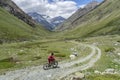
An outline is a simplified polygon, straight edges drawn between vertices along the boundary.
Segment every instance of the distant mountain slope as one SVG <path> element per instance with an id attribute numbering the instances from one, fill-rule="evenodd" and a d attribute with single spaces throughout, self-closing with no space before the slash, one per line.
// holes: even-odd
<path id="1" fill-rule="evenodd" d="M 55 17 L 50 20 L 50 23 L 55 27 L 56 27 L 60 24 L 66 20 L 66 19 L 60 16 L 56 17 Z"/>
<path id="2" fill-rule="evenodd" d="M 39 14 L 36 12 L 32 12 L 28 13 L 29 17 L 30 15 L 34 20 L 43 25 L 46 29 L 50 30 L 54 30 L 54 28 L 55 28 L 60 24 L 65 21 L 65 18 L 64 18 L 60 16 L 52 18 L 49 17 L 49 16 L 41 14 Z"/>
<path id="3" fill-rule="evenodd" d="M 8 12 L 2 8 L 0 6 L 0 43 L 1 41 L 4 42 L 19 41 L 29 40 L 31 39 L 35 39 L 38 35 L 38 37 L 42 37 L 46 35 L 47 35 L 48 32 L 40 26 L 36 25 L 35 24 L 36 28 L 35 26 L 34 28 L 25 23 L 19 19 L 12 15 Z"/>
<path id="4" fill-rule="evenodd" d="M 52 27 L 53 25 L 48 22 L 43 16 L 35 12 L 28 13 L 29 17 L 30 16 L 39 23 L 43 25 L 46 29 L 51 30 L 54 28 Z"/>
<path id="5" fill-rule="evenodd" d="M 96 1 L 92 1 L 94 2 L 91 2 L 88 4 L 83 8 L 78 9 L 77 11 L 64 22 L 62 22 L 64 23 L 60 25 L 57 30 L 61 30 L 60 31 L 71 28 L 75 27 L 77 24 L 73 24 L 76 20 L 80 18 L 86 14 L 90 11 L 94 9 L 97 5 L 98 5 L 100 4 Z"/>
<path id="6" fill-rule="evenodd" d="M 13 1 L 9 0 L 0 0 L 0 6 L 12 14 L 18 18 L 22 20 L 26 23 L 33 27 L 35 27 L 36 22 L 29 16 L 18 7 Z"/>
<path id="7" fill-rule="evenodd" d="M 73 22 L 73 23 L 71 24 L 75 26 L 71 26 L 74 28 L 70 29 L 67 29 L 64 33 L 64 38 L 65 36 L 68 37 L 80 37 L 95 36 L 101 35 L 116 34 L 120 35 L 120 4 L 119 6 L 120 2 L 119 0 L 105 0 L 102 4 L 93 10 L 89 12 L 83 16 L 82 16 Z M 76 27 L 75 24 L 76 24 L 77 24 Z"/>

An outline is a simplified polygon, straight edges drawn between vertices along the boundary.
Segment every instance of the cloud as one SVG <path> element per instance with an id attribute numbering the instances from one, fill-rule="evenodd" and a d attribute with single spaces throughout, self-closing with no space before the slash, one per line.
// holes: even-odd
<path id="1" fill-rule="evenodd" d="M 28 0 L 30 1 L 26 0 L 13 0 L 18 6 L 26 12 L 28 13 L 29 12 L 37 12 L 38 13 L 47 15 L 51 17 L 61 16 L 65 18 L 67 18 L 71 15 L 78 9 L 77 4 L 76 2 L 68 0 Z"/>

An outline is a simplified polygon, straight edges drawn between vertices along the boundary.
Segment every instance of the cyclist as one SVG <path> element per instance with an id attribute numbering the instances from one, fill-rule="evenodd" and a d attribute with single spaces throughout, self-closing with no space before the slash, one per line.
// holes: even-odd
<path id="1" fill-rule="evenodd" d="M 52 54 L 48 57 L 48 60 L 49 64 L 50 64 L 55 61 L 55 58 L 54 53 L 50 53 Z"/>

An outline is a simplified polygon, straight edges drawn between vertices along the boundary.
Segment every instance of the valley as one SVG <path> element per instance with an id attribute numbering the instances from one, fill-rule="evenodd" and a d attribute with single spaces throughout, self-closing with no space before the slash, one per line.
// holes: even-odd
<path id="1" fill-rule="evenodd" d="M 82 80 L 120 80 L 120 13 L 120 4 L 119 6 L 120 1 L 118 0 L 106 0 L 101 3 L 95 2 L 97 1 L 88 4 L 88 5 L 81 9 L 81 8 L 77 11 L 65 21 L 61 16 L 57 17 L 57 20 L 55 17 L 53 20 L 54 25 L 58 25 L 58 26 L 51 27 L 46 21 L 44 17 L 39 14 L 35 13 L 30 16 L 20 9 L 15 3 L 10 0 L 0 0 L 0 80 L 77 80 L 77 78 L 81 79 Z M 48 70 L 43 70 L 43 65 L 48 62 L 47 59 L 52 51 L 55 55 L 56 59 L 59 63 L 59 68 L 52 69 Z M 38 20 L 43 20 L 42 24 L 37 22 L 38 21 L 33 20 L 32 16 L 36 17 L 36 19 L 39 18 Z M 73 59 L 70 58 L 70 54 L 71 55 L 75 53 L 79 55 Z M 57 22 L 62 22 L 63 20 L 64 22 L 59 25 Z M 45 26 L 43 25 L 48 25 L 47 24 L 50 26 Z"/>
<path id="2" fill-rule="evenodd" d="M 41 66 L 35 67 L 33 67 L 29 69 L 29 68 L 21 70 L 15 71 L 14 73 L 14 71 L 9 73 L 9 72 L 4 74 L 7 74 L 3 76 L 0 76 L 0 79 L 4 80 L 8 80 L 6 79 L 9 78 L 9 80 L 15 80 L 13 79 L 23 80 L 21 79 L 32 80 L 34 79 L 39 80 L 37 79 L 43 80 L 47 80 L 51 79 L 52 80 L 52 79 L 59 80 L 67 75 L 68 75 L 74 72 L 82 70 L 85 70 L 93 66 L 98 59 L 100 59 L 101 55 L 101 50 L 98 48 L 97 47 L 83 44 L 79 44 L 75 42 L 72 42 L 72 43 L 77 45 L 79 49 L 79 46 L 86 47 L 92 48 L 91 49 L 91 53 L 85 57 L 83 57 L 74 61 L 68 62 L 70 61 L 63 63 L 65 62 L 60 63 L 60 68 L 51 70 L 43 70 Z M 85 61 L 89 62 L 85 64 L 78 67 L 73 67 L 73 68 L 70 66 L 77 64 L 85 62 Z M 96 57 L 92 59 L 93 56 L 94 56 Z M 30 76 L 31 74 L 35 76 Z M 47 77 L 47 76 L 51 76 L 52 77 Z M 90 60 L 90 61 L 87 60 L 91 59 Z M 62 76 L 61 74 L 62 72 Z M 96 52 L 97 51 L 99 52 Z"/>
<path id="3" fill-rule="evenodd" d="M 110 80 L 118 79 L 116 78 L 120 77 L 115 75 L 118 75 L 120 73 L 119 68 L 120 70 L 120 65 L 116 60 L 120 61 L 119 60 L 119 56 L 120 57 L 118 54 L 120 49 L 120 43 L 119 41 L 120 37 L 116 35 L 114 36 L 110 35 L 112 36 L 104 36 L 89 38 L 83 39 L 85 40 L 77 39 L 74 41 L 55 41 L 57 40 L 49 41 L 45 41 L 41 42 L 37 41 L 31 42 L 18 43 L 2 45 L 2 47 L 4 46 L 4 48 L 2 48 L 0 50 L 2 52 L 5 54 L 8 54 L 5 52 L 9 52 L 9 54 L 8 59 L 10 56 L 15 57 L 14 60 L 19 60 L 15 63 L 16 62 L 6 61 L 5 61 L 0 64 L 4 64 L 4 67 L 1 66 L 1 74 L 0 79 L 5 80 L 8 78 L 9 78 L 9 80 L 11 75 L 11 80 L 17 79 L 20 80 L 24 79 L 29 80 L 33 80 L 33 78 L 37 80 L 45 80 L 43 79 L 50 80 L 65 80 L 65 79 L 69 80 L 71 77 L 72 76 L 68 76 L 80 71 L 85 74 L 86 78 L 88 77 L 89 78 L 96 77 L 96 78 L 98 77 L 93 75 L 98 75 L 98 73 L 95 73 L 96 70 L 102 72 L 103 72 L 107 69 L 115 69 L 116 73 L 108 73 L 109 77 L 110 76 L 117 76 Z M 43 70 L 42 65 L 47 62 L 47 56 L 49 55 L 49 51 L 53 51 L 55 53 L 56 57 L 56 58 L 59 62 L 59 64 L 60 68 L 47 70 Z M 71 51 L 71 48 L 74 48 L 78 54 L 78 56 L 75 60 L 71 60 L 69 57 L 69 55 L 73 53 L 74 51 L 75 50 Z M 101 79 L 104 79 L 104 75 L 101 74 Z M 7 57 L 6 56 L 6 55 L 1 56 L 1 58 Z M 24 69 L 16 70 L 14 69 L 20 69 L 18 68 L 22 68 Z M 5 70 L 13 70 L 9 72 Z M 89 72 L 91 74 L 86 74 Z M 107 78 L 108 80 L 111 78 Z M 14 77 L 12 76 L 13 74 L 14 76 Z"/>

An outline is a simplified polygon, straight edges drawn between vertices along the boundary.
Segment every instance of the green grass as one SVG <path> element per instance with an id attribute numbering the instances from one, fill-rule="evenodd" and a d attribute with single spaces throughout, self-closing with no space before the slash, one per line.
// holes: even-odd
<path id="1" fill-rule="evenodd" d="M 88 42 L 91 43 L 98 43 L 98 47 L 102 50 L 102 54 L 101 59 L 95 64 L 96 65 L 92 68 L 94 72 L 94 70 L 98 70 L 102 71 L 106 69 L 107 68 L 115 68 L 116 70 L 115 65 L 118 65 L 119 67 L 120 64 L 114 62 L 114 59 L 118 58 L 116 59 L 120 58 L 119 57 L 116 52 L 116 49 L 118 49 L 119 51 L 120 47 L 119 45 L 115 45 L 116 42 L 117 44 L 117 42 L 120 38 L 120 36 L 116 35 L 117 36 L 107 36 L 95 37 L 88 39 Z M 120 67 L 116 68 L 119 69 Z M 101 65 L 102 64 L 104 65 Z"/>
<path id="2" fill-rule="evenodd" d="M 98 7 L 82 17 L 76 22 L 80 24 L 77 26 L 75 26 L 73 25 L 74 28 L 65 30 L 65 31 L 59 34 L 59 35 L 63 35 L 60 37 L 65 38 L 70 38 L 68 39 L 77 38 L 86 37 L 97 36 L 101 35 L 116 34 L 120 34 L 120 26 L 119 28 L 120 22 L 120 9 L 119 9 L 120 7 L 119 2 L 120 4 L 119 0 L 114 1 L 112 0 L 108 0 L 110 1 L 106 1 Z"/>
<path id="3" fill-rule="evenodd" d="M 120 55 L 119 57 L 117 53 L 119 53 L 120 51 L 120 41 L 119 43 L 120 36 L 118 35 L 109 35 L 105 36 L 93 37 L 85 38 L 81 40 L 81 38 L 76 40 L 82 42 L 80 43 L 91 44 L 96 44 L 96 46 L 100 48 L 102 52 L 101 58 L 96 62 L 94 66 L 86 70 L 82 71 L 82 72 L 86 74 L 86 80 L 120 80 L 120 75 L 119 77 L 120 71 L 119 72 L 120 68 L 120 63 L 118 62 L 113 61 L 116 60 L 114 59 L 120 60 Z M 118 72 L 118 74 L 112 74 L 114 75 L 110 74 L 103 74 L 105 75 L 99 74 L 95 74 L 94 71 L 97 71 L 95 70 L 102 72 L 103 72 L 107 69 L 111 69 L 109 68 L 116 69 L 114 70 Z M 85 63 L 73 65 L 75 66 L 79 66 L 84 64 L 87 62 L 83 62 Z M 119 45 L 116 45 L 117 44 Z"/>
<path id="4" fill-rule="evenodd" d="M 0 62 L 0 69 L 6 69 L 11 68 L 15 66 L 15 63 L 9 62 Z"/>
<path id="5" fill-rule="evenodd" d="M 79 57 L 84 57 L 89 54 L 90 50 L 89 48 L 85 48 L 85 50 L 83 50 L 84 46 L 82 46 L 82 45 L 78 47 L 78 46 L 79 45 L 68 42 L 69 40 L 73 40 L 73 39 L 77 40 L 81 43 L 90 44 L 97 43 L 97 46 L 102 50 L 102 54 L 101 59 L 96 62 L 94 66 L 84 72 L 89 72 L 93 74 L 88 76 L 87 77 L 88 80 L 119 80 L 120 76 L 118 75 L 97 75 L 92 73 L 96 70 L 101 71 L 101 72 L 108 68 L 113 68 L 116 70 L 120 70 L 120 64 L 114 61 L 114 59 L 120 59 L 120 56 L 116 55 L 118 54 L 120 50 L 120 45 L 116 45 L 115 46 L 115 42 L 120 44 L 120 26 L 119 28 L 120 22 L 119 24 L 120 19 L 119 0 L 113 1 L 115 0 L 109 0 L 109 2 L 106 2 L 91 12 L 84 16 L 80 19 L 86 21 L 80 25 L 74 29 L 58 33 L 56 32 L 51 32 L 47 31 L 37 24 L 35 28 L 33 28 L 22 21 L 13 16 L 6 11 L 4 10 L 0 7 L 0 39 L 4 41 L 24 41 L 24 42 L 20 42 L 8 43 L 0 44 L 0 73 L 4 72 L 8 70 L 12 70 L 22 68 L 29 66 L 33 66 L 42 65 L 42 64 L 47 62 L 47 58 L 50 54 L 48 53 L 53 52 L 54 52 L 56 57 L 58 61 L 65 61 L 69 59 L 69 55 L 73 53 L 70 49 L 75 47 L 79 54 Z M 11 57 L 15 59 L 11 60 L 10 59 Z M 118 64 L 118 67 L 114 66 Z M 85 38 L 80 38 L 82 37 L 87 37 Z M 28 40 L 30 41 L 25 41 L 23 40 Z M 117 34 L 118 35 L 113 35 L 113 34 Z M 77 66 L 80 64 L 76 64 Z M 96 36 L 98 37 L 93 37 Z"/>
<path id="6" fill-rule="evenodd" d="M 34 38 L 34 39 L 38 37 L 44 37 L 49 31 L 46 30 L 39 25 L 37 25 L 37 23 L 35 28 L 33 28 L 27 24 L 20 20 L 14 16 L 10 14 L 2 8 L 0 6 L 0 40 L 2 40 L 3 42 L 7 41 L 6 42 L 16 41 L 20 41 L 29 40 Z"/>
<path id="7" fill-rule="evenodd" d="M 120 50 L 120 45 L 115 45 L 116 43 L 119 44 L 119 42 L 117 42 L 120 38 L 120 36 L 118 35 L 111 35 L 107 36 L 103 36 L 88 38 L 85 40 L 90 44 L 97 43 L 97 45 L 102 51 L 102 55 L 100 59 L 100 60 L 97 61 L 93 67 L 85 71 L 85 72 L 89 72 L 91 73 L 88 77 L 87 79 L 90 80 L 119 80 L 120 78 L 120 76 L 116 75 L 97 75 L 93 72 L 96 70 L 102 72 L 103 72 L 107 69 L 110 68 L 114 69 L 119 72 L 120 68 L 120 64 L 119 63 L 114 61 L 114 59 L 118 59 L 119 61 L 120 57 L 120 56 L 117 55 L 117 54 Z"/>
<path id="8" fill-rule="evenodd" d="M 75 44 L 68 41 L 67 42 L 65 41 L 55 40 L 51 41 L 47 40 L 49 41 L 41 41 L 38 40 L 34 41 L 29 41 L 23 42 L 9 43 L 8 45 L 8 43 L 0 45 L 0 62 L 1 66 L 0 67 L 0 71 L 3 72 L 7 70 L 12 70 L 25 67 L 27 66 L 31 66 L 36 65 L 34 66 L 41 65 L 47 62 L 47 59 L 50 54 L 50 52 L 54 52 L 55 55 L 57 60 L 60 62 L 61 61 L 70 60 L 69 55 L 73 53 L 75 51 L 71 51 L 71 48 L 75 48 L 78 53 L 79 58 L 80 57 L 84 57 L 89 54 L 89 52 L 92 50 L 88 48 L 81 45 Z M 10 58 L 14 58 L 13 59 L 11 62 Z M 84 51 L 83 49 L 84 47 Z"/>
<path id="9" fill-rule="evenodd" d="M 50 54 L 50 52 L 54 52 L 58 61 L 62 61 L 67 59 L 69 58 L 69 54 L 71 54 L 70 48 L 74 46 L 75 46 L 75 44 L 69 43 L 67 43 L 63 41 L 58 41 L 60 42 L 54 41 L 55 42 L 50 41 L 46 42 L 45 40 L 45 42 L 41 41 L 35 41 L 33 42 L 25 42 L 13 43 L 0 45 L 0 66 L 1 64 L 0 69 L 0 71 L 4 70 L 13 69 L 20 68 L 28 66 L 36 65 L 40 65 L 47 62 L 47 58 Z M 16 59 L 16 61 L 20 62 L 18 63 L 17 63 L 13 61 L 11 62 L 12 61 L 8 59 L 11 57 L 12 57 Z"/>
<path id="10" fill-rule="evenodd" d="M 94 75 L 96 74 L 89 76 L 88 75 L 86 79 L 89 80 L 120 80 L 120 76 L 118 75 Z"/>

